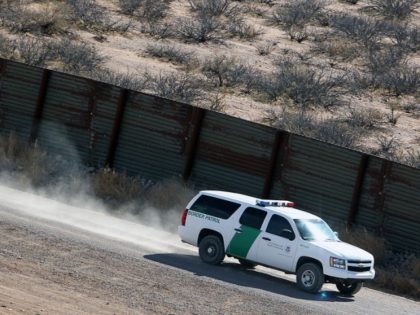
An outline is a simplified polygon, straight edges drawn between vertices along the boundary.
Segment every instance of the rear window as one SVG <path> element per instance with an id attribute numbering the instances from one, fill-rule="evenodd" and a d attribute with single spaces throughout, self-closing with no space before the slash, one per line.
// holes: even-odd
<path id="1" fill-rule="evenodd" d="M 191 207 L 190 209 L 194 211 L 200 212 L 208 215 L 217 217 L 223 219 L 228 219 L 240 206 L 240 204 L 213 197 L 202 195 L 196 201 Z"/>

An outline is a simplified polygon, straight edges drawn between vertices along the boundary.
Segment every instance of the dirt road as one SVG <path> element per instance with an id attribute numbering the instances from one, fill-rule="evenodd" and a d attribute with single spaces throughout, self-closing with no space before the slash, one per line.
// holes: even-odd
<path id="1" fill-rule="evenodd" d="M 365 288 L 352 299 L 339 296 L 333 286 L 325 284 L 323 293 L 316 295 L 305 294 L 297 289 L 291 277 L 279 272 L 260 267 L 253 271 L 245 270 L 232 259 L 227 259 L 222 266 L 209 266 L 201 263 L 194 248 L 180 243 L 177 236 L 152 227 L 110 216 L 104 213 L 73 207 L 44 198 L 0 186 L 0 314 L 308 314 L 420 314 L 420 303 L 396 296 Z"/>

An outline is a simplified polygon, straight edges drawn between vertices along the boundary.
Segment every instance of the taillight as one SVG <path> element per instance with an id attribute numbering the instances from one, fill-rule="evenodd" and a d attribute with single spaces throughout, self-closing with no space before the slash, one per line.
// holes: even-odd
<path id="1" fill-rule="evenodd" d="M 186 221 L 188 210 L 189 209 L 185 208 L 181 215 L 181 225 L 183 225 L 184 226 L 186 222 Z"/>

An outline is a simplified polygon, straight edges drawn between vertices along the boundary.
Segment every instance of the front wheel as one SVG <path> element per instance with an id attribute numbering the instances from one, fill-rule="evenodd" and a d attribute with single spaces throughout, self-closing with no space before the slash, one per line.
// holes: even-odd
<path id="1" fill-rule="evenodd" d="M 208 235 L 202 239 L 199 245 L 199 255 L 202 261 L 206 263 L 215 265 L 219 264 L 223 261 L 225 254 L 223 243 L 219 236 L 212 235 Z"/>
<path id="2" fill-rule="evenodd" d="M 307 292 L 312 293 L 317 293 L 321 288 L 324 282 L 324 275 L 321 268 L 317 264 L 313 263 L 306 263 L 299 267 L 297 274 L 297 284 L 299 288 Z"/>
<path id="3" fill-rule="evenodd" d="M 343 281 L 344 282 L 340 282 L 336 283 L 336 286 L 340 293 L 351 296 L 359 292 L 363 286 L 363 283 L 361 282 L 356 282 L 358 281 L 353 282 Z"/>

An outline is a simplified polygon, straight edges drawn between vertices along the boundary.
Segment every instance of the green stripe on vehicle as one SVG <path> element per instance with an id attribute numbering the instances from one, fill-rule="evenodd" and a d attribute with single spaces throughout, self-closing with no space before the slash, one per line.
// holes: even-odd
<path id="1" fill-rule="evenodd" d="M 243 231 L 242 232 L 238 232 L 234 235 L 227 248 L 226 252 L 231 255 L 237 257 L 246 258 L 250 249 L 258 236 L 262 232 L 258 229 L 254 228 L 243 225 L 239 228 Z"/>

